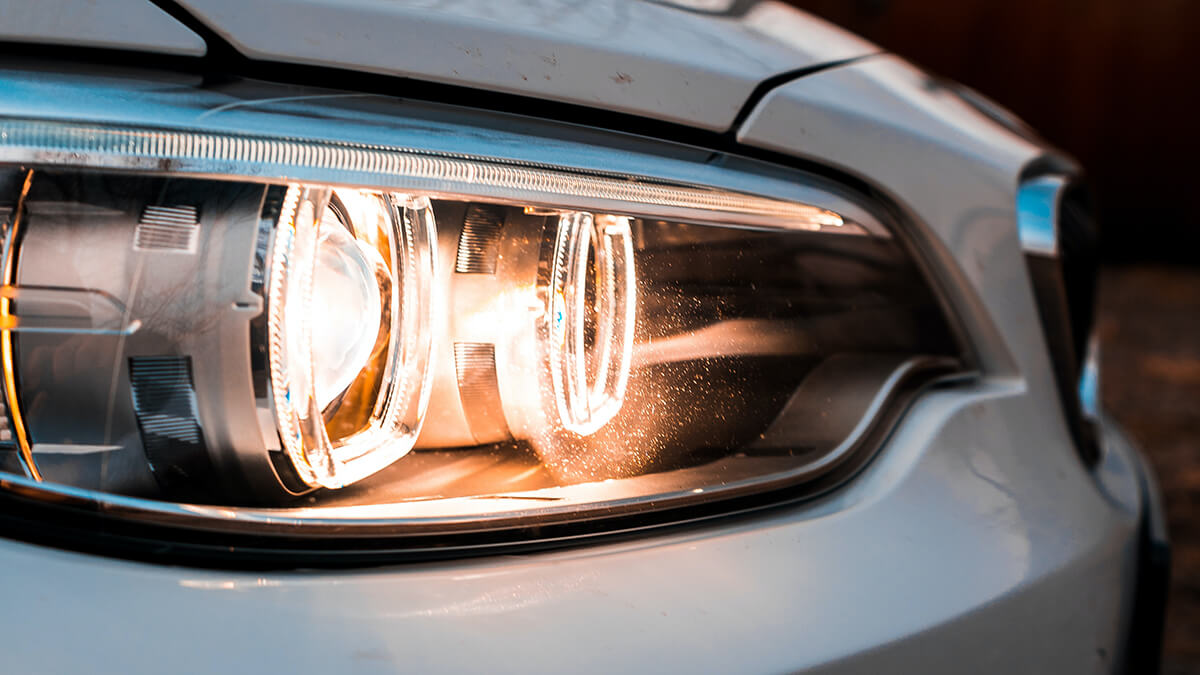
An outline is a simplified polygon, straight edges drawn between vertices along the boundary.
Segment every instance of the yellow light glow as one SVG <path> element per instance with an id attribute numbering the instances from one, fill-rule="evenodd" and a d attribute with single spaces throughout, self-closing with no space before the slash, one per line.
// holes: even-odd
<path id="1" fill-rule="evenodd" d="M 11 299 L 3 295 L 0 299 L 0 322 L 4 327 L 0 332 L 0 363 L 2 363 L 6 400 L 14 428 L 14 434 L 18 442 L 20 456 L 30 477 L 41 482 L 42 477 L 35 463 L 16 390 L 16 382 L 13 343 L 11 326 L 15 324 L 16 319 L 11 313 Z M 30 169 L 26 174 L 23 185 L 14 213 L 12 224 L 9 230 L 4 252 L 3 275 L 3 285 L 9 286 L 13 285 L 16 269 L 15 261 L 16 243 L 25 201 L 31 187 L 34 172 Z"/>

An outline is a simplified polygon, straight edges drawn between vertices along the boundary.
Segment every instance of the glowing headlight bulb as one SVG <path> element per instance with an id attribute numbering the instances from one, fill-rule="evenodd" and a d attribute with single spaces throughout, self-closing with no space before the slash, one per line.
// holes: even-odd
<path id="1" fill-rule="evenodd" d="M 609 215 L 592 216 L 586 213 L 573 213 L 560 216 L 551 271 L 548 348 L 552 387 L 560 424 L 564 429 L 582 435 L 591 434 L 612 419 L 621 407 L 628 378 L 632 352 L 636 288 L 633 267 L 632 242 L 628 218 Z"/>
<path id="2" fill-rule="evenodd" d="M 358 240 L 348 228 L 331 202 L 323 217 L 317 242 L 316 262 L 313 279 L 311 308 L 318 314 L 312 319 L 312 346 L 314 358 L 314 394 L 320 409 L 324 410 L 347 390 L 370 360 L 379 335 L 382 312 L 381 285 L 390 283 L 386 264 L 377 250 Z"/>
<path id="3" fill-rule="evenodd" d="M 418 445 L 430 447 L 464 446 L 527 438 L 537 444 L 558 437 L 582 437 L 593 433 L 610 421 L 621 409 L 631 364 L 636 304 L 636 289 L 630 221 L 626 217 L 575 212 L 555 212 L 477 204 L 439 206 L 439 219 L 463 223 L 461 232 L 441 231 L 442 255 L 455 259 L 454 271 L 446 280 L 448 307 L 445 333 L 454 347 L 439 358 L 430 419 Z"/>
<path id="4" fill-rule="evenodd" d="M 272 407 L 280 441 L 299 479 L 309 486 L 341 487 L 381 470 L 409 451 L 419 434 L 429 397 L 435 304 L 433 297 L 436 277 L 436 229 L 429 200 L 376 192 L 290 186 L 272 246 L 267 301 L 268 348 Z"/>

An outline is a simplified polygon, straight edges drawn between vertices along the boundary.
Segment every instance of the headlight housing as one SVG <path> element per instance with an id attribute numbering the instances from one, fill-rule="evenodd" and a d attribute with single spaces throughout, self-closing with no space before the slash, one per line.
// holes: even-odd
<path id="1" fill-rule="evenodd" d="M 0 324 L 8 450 L 8 493 L 120 505 L 123 518 L 218 532 L 241 528 L 272 537 L 488 532 L 643 515 L 791 489 L 822 490 L 862 466 L 909 393 L 938 376 L 962 371 L 961 351 L 935 293 L 900 236 L 864 198 L 821 177 L 732 157 L 704 158 L 686 148 L 569 128 L 501 130 L 515 121 L 458 110 L 348 97 L 222 114 L 196 113 L 198 95 L 209 109 L 236 110 L 243 86 L 176 97 L 141 91 L 127 82 L 42 81 L 8 72 L 9 102 L 0 106 L 0 207 L 6 207 Z M 47 87 L 73 91 L 83 104 L 62 119 L 30 114 L 30 100 Z M 107 95 L 139 102 L 118 119 L 88 107 Z"/>

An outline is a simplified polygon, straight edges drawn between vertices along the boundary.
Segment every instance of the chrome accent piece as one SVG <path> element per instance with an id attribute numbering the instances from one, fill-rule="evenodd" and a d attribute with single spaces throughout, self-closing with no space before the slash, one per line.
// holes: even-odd
<path id="1" fill-rule="evenodd" d="M 195 253 L 199 229 L 199 221 L 197 209 L 193 206 L 158 206 L 150 205 L 145 207 L 135 231 L 134 249 L 145 251 L 167 251 L 187 253 Z"/>
<path id="2" fill-rule="evenodd" d="M 7 412 L 7 408 L 4 403 L 0 403 L 0 443 L 7 444 L 13 443 L 15 439 L 13 435 Z"/>
<path id="3" fill-rule="evenodd" d="M 0 295 L 0 369 L 3 375 L 3 393 L 23 467 L 27 475 L 35 481 L 41 481 L 42 477 L 32 453 L 32 446 L 25 423 L 17 390 L 17 381 L 14 352 L 13 332 L 10 327 L 14 322 L 11 298 Z M 34 172 L 31 168 L 26 173 L 16 205 L 12 210 L 12 220 L 5 223 L 0 233 L 2 244 L 0 279 L 4 286 L 11 286 L 16 278 L 18 241 L 26 200 L 32 184 Z"/>
<path id="4" fill-rule="evenodd" d="M 415 149 L 243 135 L 45 121 L 34 119 L 8 119 L 0 122 L 0 161 L 25 162 L 83 167 L 156 170 L 168 161 L 178 173 L 259 174 L 264 167 L 278 167 L 270 173 L 282 176 L 299 167 L 319 170 L 340 180 L 402 190 L 466 193 L 487 189 L 501 191 L 509 198 L 541 202 L 569 197 L 621 204 L 624 208 L 645 212 L 647 206 L 686 209 L 757 223 L 765 221 L 777 227 L 816 231 L 841 228 L 845 223 L 839 214 L 816 206 L 700 186 L 664 182 L 641 176 L 635 182 L 628 176 L 577 173 L 557 167 L 525 166 L 484 157 L 443 156 Z"/>
<path id="5" fill-rule="evenodd" d="M 151 446 L 165 446 L 177 442 L 199 446 L 201 438 L 195 394 L 192 382 L 190 361 L 187 357 L 165 356 L 161 357 L 135 357 L 130 360 L 130 376 L 134 408 L 148 452 Z"/>
<path id="6" fill-rule="evenodd" d="M 260 435 L 267 450 L 272 452 L 282 450 L 282 445 L 275 419 L 274 405 L 269 370 L 269 357 L 267 351 L 267 311 L 261 311 L 250 322 L 251 343 L 250 368 L 255 400 L 255 410 L 259 423 Z M 250 289 L 261 308 L 267 308 L 267 283 L 269 279 L 269 262 L 274 243 L 275 232 L 283 209 L 287 191 L 286 186 L 278 185 L 268 187 L 260 214 L 255 241 L 254 256 L 251 269 Z"/>
<path id="7" fill-rule="evenodd" d="M 459 394 L 471 433 L 477 439 L 512 438 L 503 410 L 499 388 L 494 345 L 486 343 L 454 343 L 455 366 Z"/>
<path id="8" fill-rule="evenodd" d="M 50 455 L 64 455 L 77 456 L 120 452 L 124 448 L 119 445 L 66 444 L 52 443 L 35 443 L 32 448 L 35 456 Z"/>
<path id="9" fill-rule="evenodd" d="M 1061 198 L 1068 183 L 1066 177 L 1055 175 L 1040 177 L 1023 182 L 1019 189 L 1017 197 L 1017 216 L 1018 234 L 1022 249 L 1027 254 L 1049 257 L 1057 257 L 1059 253 L 1058 215 Z"/>
<path id="10" fill-rule="evenodd" d="M 1100 347 L 1098 337 L 1093 333 L 1089 339 L 1079 379 L 1079 396 L 1081 411 L 1084 416 L 1097 421 L 1100 415 L 1101 399 L 1100 364 Z"/>
<path id="11" fill-rule="evenodd" d="M 494 274 L 499 250 L 500 236 L 504 218 L 503 212 L 496 207 L 483 205 L 471 205 L 467 213 L 460 236 L 456 256 L 455 272 L 459 273 L 482 274 Z"/>
<path id="12" fill-rule="evenodd" d="M 157 480 L 167 489 L 182 479 L 189 481 L 208 476 L 212 470 L 206 451 L 200 426 L 190 358 L 185 356 L 156 356 L 152 357 L 132 357 L 129 362 L 129 372 L 134 411 L 141 435 L 145 455 Z"/>

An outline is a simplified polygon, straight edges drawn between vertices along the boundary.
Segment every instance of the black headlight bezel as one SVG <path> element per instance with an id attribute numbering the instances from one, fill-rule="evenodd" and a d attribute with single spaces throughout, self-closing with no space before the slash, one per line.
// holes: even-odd
<path id="1" fill-rule="evenodd" d="M 1099 260 L 1098 233 L 1087 184 L 1077 172 L 1065 167 L 1034 165 L 1023 175 L 1017 196 L 1018 233 L 1037 309 L 1039 324 L 1049 352 L 1060 406 L 1077 452 L 1085 465 L 1094 466 L 1101 457 L 1100 438 L 1095 426 L 1095 411 L 1088 411 L 1082 394 L 1086 378 L 1099 376 L 1093 371 L 1098 365 L 1087 361 L 1096 357 L 1088 352 L 1095 348 L 1094 321 Z"/>

